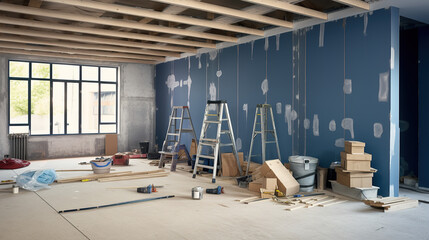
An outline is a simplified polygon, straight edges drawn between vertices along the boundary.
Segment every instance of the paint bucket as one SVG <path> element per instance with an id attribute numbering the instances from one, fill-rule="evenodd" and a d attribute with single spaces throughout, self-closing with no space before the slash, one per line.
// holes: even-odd
<path id="1" fill-rule="evenodd" d="M 297 180 L 300 185 L 300 191 L 303 192 L 312 192 L 313 190 L 314 182 L 318 163 L 318 159 L 313 157 L 305 156 L 290 156 L 289 159 L 291 171 L 293 172 L 293 177 Z"/>
<path id="2" fill-rule="evenodd" d="M 96 174 L 106 173 L 110 173 L 110 171 L 112 164 L 112 159 L 108 159 L 102 162 L 98 161 L 93 161 L 95 160 L 90 161 L 93 171 Z"/>
<path id="3" fill-rule="evenodd" d="M 203 197 L 203 188 L 198 186 L 199 187 L 196 187 L 192 188 L 192 199 L 197 200 L 201 200 Z"/>
<path id="4" fill-rule="evenodd" d="M 13 185 L 12 190 L 13 194 L 18 194 L 19 192 L 19 186 L 15 185 Z"/>

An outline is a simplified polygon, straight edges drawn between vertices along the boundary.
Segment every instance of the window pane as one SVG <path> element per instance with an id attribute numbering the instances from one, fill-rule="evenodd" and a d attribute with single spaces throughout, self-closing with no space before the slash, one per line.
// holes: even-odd
<path id="1" fill-rule="evenodd" d="M 31 83 L 31 134 L 50 134 L 50 81 L 44 81 L 32 80 Z"/>
<path id="2" fill-rule="evenodd" d="M 29 63 L 27 62 L 22 62 L 10 61 L 9 68 L 9 76 L 12 77 L 21 77 L 28 78 L 29 76 Z"/>
<path id="3" fill-rule="evenodd" d="M 32 63 L 32 78 L 44 78 L 49 79 L 50 77 L 50 64 L 40 63 Z"/>
<path id="4" fill-rule="evenodd" d="M 9 94 L 10 102 L 10 124 L 28 124 L 28 81 L 14 80 L 10 80 L 10 96 Z"/>
<path id="5" fill-rule="evenodd" d="M 53 85 L 53 134 L 64 134 L 65 129 L 64 126 L 64 96 L 64 91 L 65 83 L 63 82 L 54 82 Z"/>
<path id="6" fill-rule="evenodd" d="M 27 126 L 9 126 L 9 134 L 20 133 L 29 133 L 29 127 Z"/>
<path id="7" fill-rule="evenodd" d="M 99 83 L 82 83 L 82 133 L 98 133 L 98 89 Z"/>
<path id="8" fill-rule="evenodd" d="M 98 67 L 96 67 L 82 66 L 82 80 L 97 81 L 98 81 Z"/>
<path id="9" fill-rule="evenodd" d="M 108 68 L 102 67 L 101 70 L 101 81 L 117 82 L 116 81 L 117 77 L 116 76 L 117 69 L 115 68 Z"/>
<path id="10" fill-rule="evenodd" d="M 77 83 L 67 83 L 67 134 L 78 134 L 79 132 L 79 84 Z"/>
<path id="11" fill-rule="evenodd" d="M 116 122 L 116 84 L 102 84 L 101 87 L 101 122 L 105 122 L 108 123 L 112 122 Z"/>
<path id="12" fill-rule="evenodd" d="M 79 80 L 80 76 L 79 75 L 79 66 L 73 65 L 69 65 L 53 64 L 53 79 L 75 80 Z"/>
<path id="13" fill-rule="evenodd" d="M 103 124 L 101 125 L 100 126 L 100 133 L 116 133 L 116 124 Z"/>

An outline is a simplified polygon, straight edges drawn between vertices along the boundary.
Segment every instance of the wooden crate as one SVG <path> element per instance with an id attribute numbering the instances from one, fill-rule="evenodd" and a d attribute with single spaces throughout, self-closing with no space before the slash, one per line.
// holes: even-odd
<path id="1" fill-rule="evenodd" d="M 355 154 L 364 154 L 365 143 L 364 142 L 354 141 L 345 141 L 345 151 L 346 153 Z"/>
<path id="2" fill-rule="evenodd" d="M 370 171 L 371 167 L 372 154 L 366 154 L 368 153 L 360 154 L 349 154 L 345 152 L 341 152 L 341 166 L 346 170 L 366 171 Z"/>
<path id="3" fill-rule="evenodd" d="M 345 170 L 342 168 L 338 167 L 335 169 L 337 176 L 337 182 L 344 185 L 349 187 L 364 188 L 371 188 L 372 186 L 372 182 L 373 172 L 356 172 Z"/>

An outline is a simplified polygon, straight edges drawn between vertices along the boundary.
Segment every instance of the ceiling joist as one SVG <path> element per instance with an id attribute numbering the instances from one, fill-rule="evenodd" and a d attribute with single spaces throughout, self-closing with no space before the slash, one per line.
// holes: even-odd
<path id="1" fill-rule="evenodd" d="M 260 36 L 264 36 L 264 32 L 261 30 L 244 27 L 233 25 L 225 24 L 208 20 L 206 20 L 176 15 L 160 12 L 148 10 L 141 8 L 124 6 L 122 5 L 97 2 L 89 0 L 43 0 L 47 2 L 52 2 L 75 6 L 88 8 L 123 14 L 149 18 L 167 21 L 180 23 L 184 24 L 201 26 L 211 28 L 234 32 Z"/>
<path id="2" fill-rule="evenodd" d="M 177 53 L 165 52 L 163 51 L 181 52 L 195 53 L 198 51 L 194 48 L 161 45 L 155 44 L 150 44 L 139 42 L 120 40 L 111 39 L 98 37 L 80 36 L 76 35 L 59 33 L 42 31 L 38 30 L 30 30 L 8 27 L 0 26 L 0 32 L 5 33 L 21 35 L 45 38 L 66 40 L 87 43 L 91 43 L 122 46 L 138 48 L 162 50 L 162 51 L 151 51 L 153 54 L 158 53 L 162 56 L 166 56 L 177 57 Z"/>
<path id="3" fill-rule="evenodd" d="M 355 7 L 359 8 L 370 11 L 370 4 L 366 2 L 359 0 L 333 0 L 333 1 L 350 6 L 351 7 Z"/>
<path id="4" fill-rule="evenodd" d="M 249 20 L 259 22 L 270 25 L 278 26 L 288 28 L 293 28 L 293 23 L 286 21 L 278 19 L 256 14 L 249 13 L 244 11 L 238 10 L 217 5 L 208 3 L 194 1 L 192 0 L 152 0 L 154 1 L 164 3 L 181 6 L 214 13 L 231 16 L 236 18 Z"/>
<path id="5" fill-rule="evenodd" d="M 122 27 L 134 29 L 157 32 L 169 34 L 174 34 L 191 37 L 221 41 L 228 42 L 237 42 L 237 38 L 228 36 L 194 31 L 187 30 L 156 25 L 145 24 L 133 21 L 120 20 L 96 17 L 79 14 L 66 13 L 53 10 L 40 9 L 32 7 L 28 7 L 0 2 L 0 9 L 3 11 L 13 12 L 22 14 L 26 14 L 45 17 L 75 21 L 91 23 L 118 27 Z"/>

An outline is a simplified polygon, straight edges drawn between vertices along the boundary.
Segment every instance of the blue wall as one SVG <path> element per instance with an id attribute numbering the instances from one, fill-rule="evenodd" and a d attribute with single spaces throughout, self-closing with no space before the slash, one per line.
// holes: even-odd
<path id="1" fill-rule="evenodd" d="M 375 12 L 331 22 L 275 36 L 201 55 L 160 64 L 156 67 L 157 115 L 157 145 L 162 146 L 170 112 L 171 97 L 174 105 L 186 105 L 188 100 L 188 86 L 183 83 L 190 76 L 192 82 L 189 100 L 192 118 L 199 137 L 206 100 L 210 98 L 210 84 L 216 88 L 216 98 L 228 100 L 236 138 L 241 140 L 244 154 L 248 153 L 256 104 L 268 102 L 273 107 L 283 163 L 291 154 L 309 155 L 319 158 L 321 166 L 328 167 L 332 161 L 339 161 L 344 139 L 363 141 L 367 143 L 366 152 L 373 154 L 372 166 L 378 170 L 374 177 L 374 185 L 382 187 L 379 192 L 382 196 L 397 195 L 399 164 L 399 146 L 391 151 L 391 147 L 399 143 L 399 117 L 397 113 L 399 108 L 399 76 L 398 67 L 391 69 L 392 48 L 396 59 L 399 55 L 399 31 L 399 18 L 397 9 L 383 9 Z M 379 99 L 380 74 L 387 76 L 387 92 Z M 170 74 L 174 74 L 177 86 L 170 94 L 166 82 Z M 291 121 L 289 126 L 285 113 L 288 104 L 296 114 L 296 119 Z M 353 131 L 346 130 L 341 126 L 344 118 L 353 119 Z M 352 90 L 351 94 L 345 94 L 343 88 L 345 79 L 351 79 Z M 266 77 L 269 83 L 268 93 L 264 96 L 260 85 Z M 374 122 L 382 125 L 383 133 L 376 137 L 374 133 Z M 336 129 L 331 131 L 328 124 L 335 120 Z M 276 104 L 281 104 L 281 112 L 277 113 Z M 247 113 L 242 109 L 245 103 L 248 107 Z M 365 30 L 365 17 L 369 21 Z M 304 125 L 305 121 L 310 123 L 308 128 Z M 395 130 L 391 131 L 391 123 Z"/>

